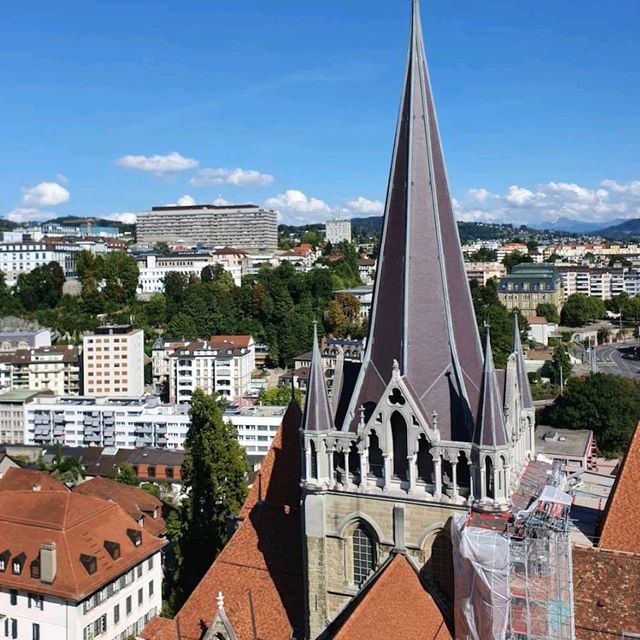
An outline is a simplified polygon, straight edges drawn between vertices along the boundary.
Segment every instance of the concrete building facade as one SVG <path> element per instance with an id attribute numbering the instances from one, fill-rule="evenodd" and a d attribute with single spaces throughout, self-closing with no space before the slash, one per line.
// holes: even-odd
<path id="1" fill-rule="evenodd" d="M 333 218 L 335 219 L 328 220 L 325 224 L 325 240 L 333 245 L 339 244 L 342 241 L 351 242 L 352 238 L 352 231 L 351 220 L 347 219 Z"/>
<path id="2" fill-rule="evenodd" d="M 500 279 L 498 290 L 498 297 L 509 311 L 518 310 L 525 315 L 536 315 L 538 304 L 553 304 L 560 313 L 564 300 L 564 292 L 561 275 L 554 265 L 524 263 L 514 266 L 510 274 Z"/>

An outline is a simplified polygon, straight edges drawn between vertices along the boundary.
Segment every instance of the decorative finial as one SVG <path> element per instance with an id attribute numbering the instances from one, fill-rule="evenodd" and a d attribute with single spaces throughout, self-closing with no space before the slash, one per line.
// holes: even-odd
<path id="1" fill-rule="evenodd" d="M 393 361 L 392 369 L 393 373 L 399 373 L 400 368 L 398 360 L 394 358 Z"/>
<path id="2" fill-rule="evenodd" d="M 363 404 L 361 404 L 359 408 L 360 416 L 360 426 L 364 428 L 365 420 L 365 408 Z"/>
<path id="3" fill-rule="evenodd" d="M 433 428 L 436 429 L 437 427 L 438 419 L 438 415 L 437 411 L 433 411 L 431 416 L 432 420 Z"/>
<path id="4" fill-rule="evenodd" d="M 218 610 L 222 610 L 224 605 L 224 597 L 221 591 L 219 591 L 217 597 L 217 604 Z"/>

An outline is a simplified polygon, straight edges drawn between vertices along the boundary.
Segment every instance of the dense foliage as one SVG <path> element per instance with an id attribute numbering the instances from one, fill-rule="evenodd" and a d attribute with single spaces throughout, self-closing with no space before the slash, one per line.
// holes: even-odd
<path id="1" fill-rule="evenodd" d="M 198 583 L 229 537 L 228 520 L 239 512 L 247 493 L 247 465 L 245 451 L 238 443 L 235 429 L 231 423 L 223 421 L 223 403 L 215 396 L 208 396 L 198 389 L 193 394 L 190 411 L 191 423 L 184 446 L 184 460 L 182 471 L 184 498 L 178 510 L 170 515 L 167 525 L 168 535 L 174 544 L 175 566 L 170 582 L 173 588 L 169 598 L 171 608 L 175 611 Z"/>
<path id="2" fill-rule="evenodd" d="M 508 274 L 512 272 L 513 267 L 519 264 L 524 263 L 532 263 L 533 259 L 528 255 L 516 250 L 506 255 L 502 261 Z"/>
<path id="3" fill-rule="evenodd" d="M 572 377 L 566 382 L 564 395 L 558 398 L 554 404 L 545 411 L 543 421 L 559 428 L 588 429 L 593 430 L 600 453 L 616 456 L 627 447 L 634 428 L 640 418 L 640 383 L 624 377 L 605 373 L 597 373 L 584 378 Z"/>
<path id="4" fill-rule="evenodd" d="M 563 343 L 559 343 L 555 348 L 552 362 L 550 363 L 548 372 L 551 384 L 558 385 L 564 380 L 565 384 L 572 372 L 572 367 L 566 347 Z"/>
<path id="5" fill-rule="evenodd" d="M 541 303 L 537 305 L 536 311 L 536 315 L 543 317 L 550 323 L 559 323 L 560 317 L 556 306 L 552 303 Z"/>
<path id="6" fill-rule="evenodd" d="M 279 406 L 287 406 L 291 401 L 292 392 L 290 387 L 284 386 L 272 387 L 274 388 L 264 389 L 260 394 L 258 400 L 259 404 Z M 294 396 L 298 406 L 302 407 L 304 402 L 304 393 L 299 389 L 294 389 Z"/>
<path id="7" fill-rule="evenodd" d="M 564 325 L 574 327 L 582 326 L 592 321 L 601 319 L 605 314 L 605 305 L 602 299 L 578 293 L 570 295 L 567 299 L 561 311 L 561 323 Z"/>

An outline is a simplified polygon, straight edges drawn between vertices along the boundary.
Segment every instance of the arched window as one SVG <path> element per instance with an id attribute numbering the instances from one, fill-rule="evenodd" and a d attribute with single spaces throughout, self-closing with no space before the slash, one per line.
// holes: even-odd
<path id="1" fill-rule="evenodd" d="M 311 463 L 311 477 L 315 479 L 319 478 L 318 477 L 318 466 L 317 453 L 315 444 L 312 440 L 310 443 Z"/>
<path id="2" fill-rule="evenodd" d="M 458 457 L 457 468 L 457 483 L 459 487 L 468 488 L 470 487 L 470 472 L 468 459 L 465 452 L 460 452 Z"/>
<path id="3" fill-rule="evenodd" d="M 344 460 L 342 452 L 334 450 L 333 454 L 333 459 L 334 479 L 338 482 L 344 484 L 346 479 L 345 475 L 344 464 Z"/>
<path id="4" fill-rule="evenodd" d="M 432 455 L 429 450 L 430 448 L 429 444 L 424 434 L 419 437 L 417 461 L 418 473 L 418 478 L 428 484 L 433 483 L 433 476 L 434 468 Z"/>
<path id="5" fill-rule="evenodd" d="M 372 536 L 362 524 L 358 524 L 354 531 L 352 536 L 353 552 L 353 580 L 354 584 L 359 585 L 368 577 L 375 567 L 376 557 L 374 540 Z"/>
<path id="6" fill-rule="evenodd" d="M 384 463 L 382 451 L 379 445 L 379 440 L 375 431 L 371 431 L 369 438 L 369 468 L 371 473 L 377 478 L 383 478 L 384 474 Z"/>
<path id="7" fill-rule="evenodd" d="M 485 487 L 486 497 L 493 499 L 495 496 L 494 488 L 493 465 L 491 458 L 488 455 L 485 459 Z"/>
<path id="8" fill-rule="evenodd" d="M 408 469 L 407 450 L 407 426 L 405 420 L 399 412 L 395 411 L 391 417 L 391 426 L 393 445 L 393 475 L 401 480 L 407 480 Z"/>
<path id="9" fill-rule="evenodd" d="M 361 470 L 360 469 L 360 457 L 358 449 L 356 443 L 352 442 L 349 449 L 348 460 L 349 472 L 351 475 L 353 482 L 358 483 L 360 479 Z"/>

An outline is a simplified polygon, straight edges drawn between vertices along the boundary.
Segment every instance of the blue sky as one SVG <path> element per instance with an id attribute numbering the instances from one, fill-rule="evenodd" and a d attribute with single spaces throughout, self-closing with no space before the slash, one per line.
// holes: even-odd
<path id="1" fill-rule="evenodd" d="M 384 198 L 408 35 L 410 0 L 185 0 L 25 1 L 4 8 L 0 29 L 0 214 L 17 220 L 68 214 L 119 216 L 174 202 L 250 201 L 278 206 L 286 221 L 314 222 L 340 211 L 352 216 L 379 212 Z M 429 63 L 450 180 L 459 217 L 472 220 L 536 221 L 564 216 L 591 220 L 640 216 L 640 4 L 637 0 L 552 2 L 547 0 L 423 0 L 422 16 Z"/>

